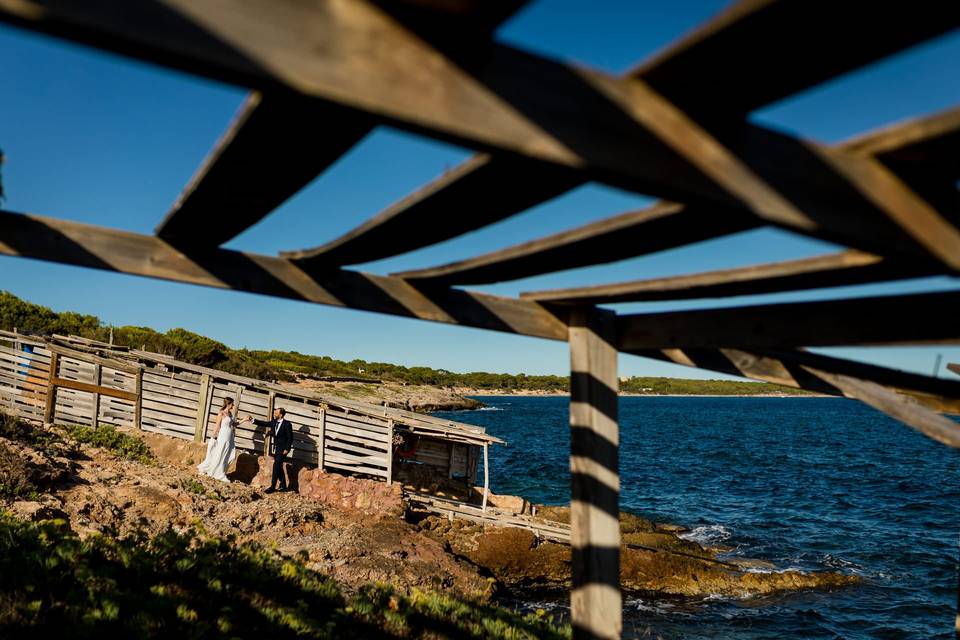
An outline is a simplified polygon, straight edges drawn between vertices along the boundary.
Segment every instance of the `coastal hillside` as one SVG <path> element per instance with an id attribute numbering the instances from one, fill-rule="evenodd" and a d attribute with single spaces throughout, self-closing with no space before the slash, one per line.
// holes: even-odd
<path id="1" fill-rule="evenodd" d="M 348 361 L 291 351 L 234 349 L 220 342 L 182 328 L 176 328 L 163 333 L 147 327 L 107 325 L 95 316 L 69 312 L 57 312 L 0 290 L 0 329 L 45 334 L 75 335 L 116 344 L 163 354 L 187 362 L 253 378 L 318 386 L 330 393 L 371 400 L 421 411 L 474 408 L 480 404 L 462 397 L 472 395 L 565 393 L 569 387 L 569 376 L 473 372 L 460 373 L 427 367 L 413 367 L 356 359 Z M 621 393 L 659 395 L 804 395 L 805 391 L 765 383 L 638 376 L 621 379 Z"/>

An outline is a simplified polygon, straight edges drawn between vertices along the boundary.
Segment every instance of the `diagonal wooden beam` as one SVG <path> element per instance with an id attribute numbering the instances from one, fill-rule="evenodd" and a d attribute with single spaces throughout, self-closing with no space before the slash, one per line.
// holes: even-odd
<path id="1" fill-rule="evenodd" d="M 960 308 L 960 291 L 750 306 L 701 310 L 623 315 L 618 318 L 619 348 L 628 352 L 640 349 L 731 347 L 744 348 L 785 348 L 798 345 L 811 346 L 960 343 L 960 333 L 953 314 L 944 311 Z"/>
<path id="2" fill-rule="evenodd" d="M 727 297 L 842 286 L 919 277 L 936 273 L 934 265 L 898 264 L 871 254 L 850 250 L 809 258 L 680 276 L 593 286 L 522 293 L 520 298 L 562 304 L 603 304 L 626 302 Z"/>
<path id="3" fill-rule="evenodd" d="M 711 112 L 725 120 L 737 117 L 946 32 L 952 27 L 933 23 L 932 3 L 909 5 L 898 3 L 872 4 L 866 14 L 862 5 L 849 4 L 841 6 L 827 0 L 747 0 L 734 3 L 709 21 L 632 70 L 631 75 L 642 78 L 686 110 L 697 112 L 698 118 Z M 724 87 L 723 96 L 716 96 L 714 88 Z"/>
<path id="4" fill-rule="evenodd" d="M 873 383 L 845 376 L 828 373 L 809 367 L 804 367 L 811 373 L 841 390 L 844 396 L 859 400 L 915 429 L 928 437 L 951 447 L 960 448 L 960 424 L 924 406 L 912 397 L 900 394 Z"/>
<path id="5" fill-rule="evenodd" d="M 490 155 L 480 154 L 343 235 L 317 248 L 300 251 L 283 252 L 281 256 L 299 261 L 305 269 L 315 270 L 349 264 L 360 264 L 434 244 L 491 224 L 557 196 L 580 184 L 582 180 L 574 171 L 508 157 L 499 157 L 494 161 Z"/>
<path id="6" fill-rule="evenodd" d="M 759 351 L 728 348 L 720 349 L 677 349 L 633 351 L 634 355 L 705 369 L 830 395 L 845 395 L 866 401 L 857 390 L 857 384 L 873 385 L 906 400 L 910 404 L 918 404 L 929 411 L 960 414 L 960 381 L 947 381 L 918 374 L 797 350 Z M 928 423 L 929 414 L 923 413 L 921 422 Z"/>
<path id="7" fill-rule="evenodd" d="M 648 208 L 627 213 L 469 259 L 435 267 L 393 274 L 432 286 L 446 286 L 452 284 L 478 284 L 518 279 L 540 274 L 624 259 L 751 229 L 756 226 L 756 220 L 736 210 L 715 206 L 686 206 L 673 203 L 662 202 Z"/>
<path id="8" fill-rule="evenodd" d="M 252 92 L 231 125 L 157 229 L 157 235 L 176 245 L 217 246 L 228 241 L 266 216 L 340 158 L 375 127 L 376 120 L 363 113 L 294 94 L 276 91 L 265 94 Z M 467 47 L 475 40 L 489 37 L 489 33 L 524 5 L 527 0 L 499 0 L 495 2 L 479 2 L 475 0 L 451 0 L 440 2 L 393 2 L 394 7 L 423 35 L 435 34 L 431 41 L 445 42 L 455 36 L 458 41 L 445 45 L 447 50 Z"/>
<path id="9" fill-rule="evenodd" d="M 62 2 L 58 0 L 0 0 L 0 18 L 173 66 L 262 89 L 280 86 L 372 115 L 390 123 L 486 151 L 494 150 L 580 171 L 584 178 L 670 199 L 697 200 L 742 207 L 762 221 L 883 255 L 933 256 L 950 269 L 960 269 L 960 231 L 878 161 L 851 156 L 749 124 L 711 131 L 642 80 L 619 78 L 562 64 L 497 43 L 472 55 L 472 73 L 446 57 L 368 0 L 332 0 L 319 4 L 282 0 L 265 5 L 251 3 L 129 0 L 121 13 L 109 5 Z M 945 30 L 960 23 L 960 8 L 954 3 L 913 0 L 909 10 Z"/>
<path id="10" fill-rule="evenodd" d="M 889 4 L 871 15 L 872 29 L 863 30 L 862 12 L 850 7 L 827 6 L 824 2 L 780 1 L 740 1 L 682 40 L 626 75 L 646 82 L 683 109 L 711 122 L 740 121 L 747 112 L 911 45 L 942 32 L 943 25 L 935 24 L 923 10 L 904 12 Z M 315 266 L 358 264 L 414 250 L 496 222 L 520 212 L 534 204 L 559 196 L 585 181 L 559 171 L 551 177 L 551 167 L 527 166 L 481 154 L 335 240 L 319 247 L 283 254 Z M 737 87 L 718 94 L 716 86 Z M 816 46 L 811 46 L 810 33 L 817 33 Z M 744 42 L 762 42 L 760 47 L 744 46 Z M 486 197 L 496 192 L 497 199 Z"/>
<path id="11" fill-rule="evenodd" d="M 481 284 L 514 279 L 593 264 L 606 263 L 744 230 L 759 225 L 760 221 L 737 210 L 705 205 L 683 205 L 661 202 L 651 207 L 648 214 L 637 212 L 589 224 L 576 229 L 449 264 L 393 274 L 427 284 Z M 885 159 L 892 156 L 929 159 L 933 154 L 928 149 L 937 150 L 936 157 L 946 164 L 956 160 L 944 150 L 956 147 L 960 133 L 960 108 L 955 110 L 895 125 L 869 136 L 869 142 L 862 137 L 840 145 L 840 149 L 853 155 L 867 157 L 875 151 Z M 923 184 L 929 184 L 929 177 L 936 174 L 928 161 L 913 174 L 923 174 Z M 938 271 L 933 263 L 919 270 Z M 885 277 L 883 270 L 875 269 L 877 279 Z M 957 193 L 952 181 L 941 181 Z"/>
<path id="12" fill-rule="evenodd" d="M 275 92 L 264 95 L 255 91 L 246 100 L 237 116 L 156 230 L 156 234 L 174 245 L 205 247 L 220 246 L 258 222 L 324 171 L 372 130 L 376 122 L 365 115 L 330 104 Z"/>
<path id="13" fill-rule="evenodd" d="M 555 312 L 536 303 L 458 290 L 424 292 L 399 279 L 351 271 L 334 270 L 319 276 L 308 275 L 294 263 L 285 259 L 211 248 L 194 251 L 176 247 L 157 237 L 45 217 L 0 211 L 0 255 L 17 256 L 142 276 L 399 316 L 566 341 L 567 328 L 563 309 Z"/>

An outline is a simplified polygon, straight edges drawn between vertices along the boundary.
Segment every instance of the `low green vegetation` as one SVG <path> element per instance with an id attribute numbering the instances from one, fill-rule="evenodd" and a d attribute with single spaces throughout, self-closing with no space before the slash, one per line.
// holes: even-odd
<path id="1" fill-rule="evenodd" d="M 569 378 L 565 376 L 474 372 L 460 373 L 426 367 L 408 367 L 387 363 L 358 360 L 345 361 L 323 356 L 308 355 L 295 352 L 233 349 L 219 342 L 180 328 L 162 334 L 147 327 L 113 327 L 114 343 L 164 354 L 191 363 L 264 380 L 293 380 L 293 374 L 317 377 L 359 378 L 369 380 L 485 390 L 563 392 L 569 390 Z M 0 292 L 0 329 L 28 331 L 45 334 L 70 334 L 103 341 L 108 340 L 111 328 L 94 316 L 67 312 L 57 313 L 48 308 L 24 301 L 7 292 Z M 621 390 L 631 393 L 711 395 L 748 395 L 769 393 L 804 394 L 802 390 L 770 384 L 719 380 L 700 380 L 654 377 L 634 377 L 621 382 Z M 358 391 L 352 394 L 359 398 L 366 394 Z"/>
<path id="2" fill-rule="evenodd" d="M 95 428 L 81 425 L 54 425 L 49 428 L 34 425 L 7 414 L 0 414 L 0 437 L 25 443 L 37 449 L 58 449 L 61 454 L 66 453 L 65 448 L 79 444 L 87 444 L 107 450 L 116 457 L 146 464 L 155 464 L 155 457 L 147 444 L 137 437 L 123 433 L 111 425 L 100 425 Z"/>
<path id="3" fill-rule="evenodd" d="M 35 499 L 38 494 L 38 488 L 32 480 L 30 470 L 25 460 L 13 449 L 3 442 L 0 442 L 0 499 L 27 500 Z"/>
<path id="4" fill-rule="evenodd" d="M 108 450 L 117 457 L 146 464 L 151 464 L 155 463 L 155 457 L 147 444 L 141 439 L 121 432 L 111 425 L 99 425 L 95 428 L 81 425 L 63 425 L 59 427 L 71 441 L 90 445 Z"/>
<path id="5" fill-rule="evenodd" d="M 370 586 L 351 598 L 342 594 L 335 583 L 307 569 L 300 560 L 286 558 L 255 545 L 170 530 L 153 538 L 139 532 L 123 538 L 99 534 L 82 540 L 61 521 L 21 522 L 7 515 L 0 515 L 0 633 L 4 638 L 57 636 L 82 637 L 270 638 L 569 638 L 570 630 L 541 615 L 524 616 L 483 603 L 458 601 L 442 595 L 414 592 L 406 596 L 383 586 Z"/>

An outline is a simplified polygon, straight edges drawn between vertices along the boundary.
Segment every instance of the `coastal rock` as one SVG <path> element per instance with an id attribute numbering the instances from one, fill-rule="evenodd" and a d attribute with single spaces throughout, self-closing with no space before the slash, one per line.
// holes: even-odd
<path id="1" fill-rule="evenodd" d="M 630 514 L 622 514 L 621 585 L 627 592 L 653 592 L 672 595 L 701 597 L 712 594 L 740 597 L 760 595 L 783 591 L 817 588 L 836 588 L 858 582 L 858 577 L 832 572 L 809 573 L 762 570 L 759 564 L 752 564 L 748 572 L 730 563 L 717 561 L 714 552 L 659 528 L 650 521 Z M 569 586 L 571 578 L 571 551 L 569 546 L 537 539 L 531 531 L 513 528 L 485 528 L 431 516 L 420 522 L 421 529 L 437 539 L 448 543 L 454 551 L 489 571 L 505 586 L 515 588 L 564 588 Z M 559 523 L 569 519 L 569 508 L 547 507 L 537 513 Z"/>
<path id="2" fill-rule="evenodd" d="M 323 472 L 317 469 L 304 469 L 300 470 L 298 478 L 299 493 L 323 504 L 345 509 L 350 509 L 369 515 L 383 517 L 401 517 L 404 512 L 401 488 L 399 484 L 389 485 L 383 482 Z"/>

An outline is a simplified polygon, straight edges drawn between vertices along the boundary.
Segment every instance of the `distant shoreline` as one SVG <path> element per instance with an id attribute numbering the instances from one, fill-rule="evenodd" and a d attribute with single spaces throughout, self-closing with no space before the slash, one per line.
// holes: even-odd
<path id="1" fill-rule="evenodd" d="M 826 398 L 843 397 L 824 394 L 779 394 L 775 393 L 759 394 L 668 394 L 621 392 L 619 397 L 713 397 L 736 398 Z M 519 391 L 491 390 L 454 389 L 457 394 L 469 397 L 506 397 L 510 396 L 519 397 L 569 397 L 569 392 L 555 392 L 523 390 Z"/>

